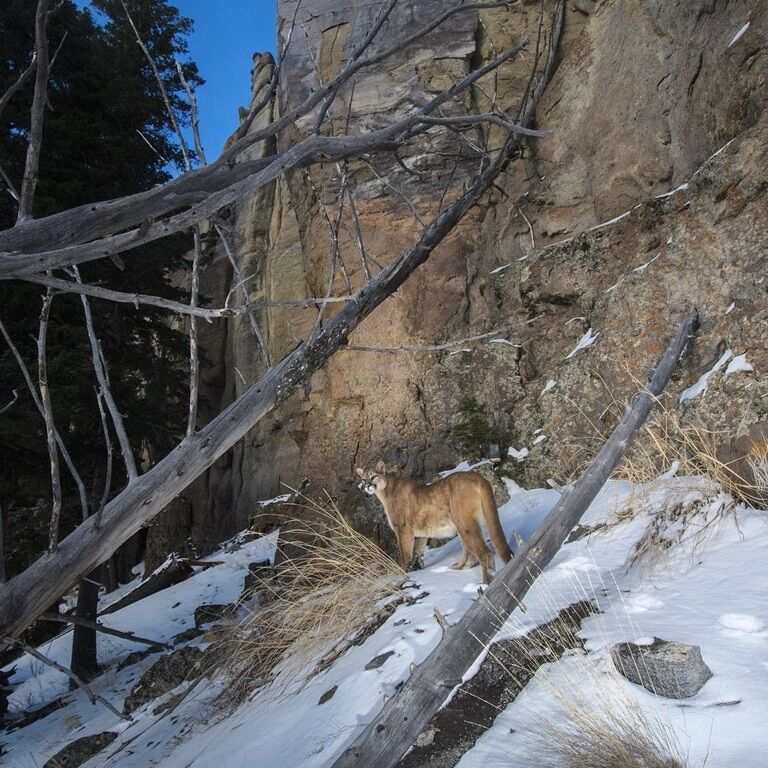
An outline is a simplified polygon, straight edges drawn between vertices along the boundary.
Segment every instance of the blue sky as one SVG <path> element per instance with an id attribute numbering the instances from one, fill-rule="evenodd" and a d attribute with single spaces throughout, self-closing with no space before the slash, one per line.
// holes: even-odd
<path id="1" fill-rule="evenodd" d="M 189 56 L 197 63 L 201 76 L 207 81 L 197 94 L 200 119 L 201 140 L 209 163 L 218 156 L 225 140 L 238 126 L 238 106 L 248 107 L 250 99 L 250 72 L 253 53 L 257 51 L 275 51 L 276 19 L 276 0 L 170 0 L 184 16 L 191 18 L 195 24 L 194 32 L 189 41 Z M 75 0 L 80 7 L 90 5 L 86 0 Z"/>

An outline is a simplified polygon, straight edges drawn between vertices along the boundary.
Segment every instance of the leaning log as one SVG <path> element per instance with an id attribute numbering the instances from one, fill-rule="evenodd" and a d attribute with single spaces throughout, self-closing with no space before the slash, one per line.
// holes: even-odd
<path id="1" fill-rule="evenodd" d="M 461 683 L 462 676 L 493 638 L 502 624 L 521 602 L 534 581 L 559 550 L 572 530 L 618 464 L 646 419 L 657 397 L 663 392 L 695 328 L 697 315 L 694 310 L 687 313 L 646 388 L 638 395 L 599 453 L 571 488 L 564 493 L 536 531 L 459 622 L 446 628 L 440 644 L 414 672 L 399 692 L 387 702 L 382 711 L 334 764 L 334 768 L 350 768 L 364 765 L 368 768 L 389 768 L 396 765 L 455 687 Z"/>

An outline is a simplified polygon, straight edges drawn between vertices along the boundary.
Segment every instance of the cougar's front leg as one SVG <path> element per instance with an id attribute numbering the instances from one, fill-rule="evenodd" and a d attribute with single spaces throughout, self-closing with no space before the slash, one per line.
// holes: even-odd
<path id="1" fill-rule="evenodd" d="M 416 537 L 414 541 L 414 562 L 413 566 L 414 570 L 420 570 L 424 569 L 424 552 L 428 541 L 427 537 Z"/>
<path id="2" fill-rule="evenodd" d="M 400 553 L 400 565 L 406 573 L 410 568 L 411 562 L 413 556 L 414 542 L 414 538 L 412 530 L 406 527 L 400 527 L 395 531 Z"/>

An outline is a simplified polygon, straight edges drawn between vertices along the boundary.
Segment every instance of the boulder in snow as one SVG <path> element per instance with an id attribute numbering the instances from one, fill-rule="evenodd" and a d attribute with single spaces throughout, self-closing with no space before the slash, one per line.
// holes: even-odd
<path id="1" fill-rule="evenodd" d="M 688 698 L 694 696 L 712 676 L 712 672 L 703 660 L 700 648 L 695 645 L 690 645 L 654 638 L 651 644 L 620 643 L 613 646 L 611 653 L 616 669 L 632 682 L 642 686 L 656 695 L 676 699 Z"/>

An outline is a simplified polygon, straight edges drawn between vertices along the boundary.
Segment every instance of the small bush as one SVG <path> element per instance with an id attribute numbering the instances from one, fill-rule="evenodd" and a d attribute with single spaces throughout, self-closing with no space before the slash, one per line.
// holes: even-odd
<path id="1" fill-rule="evenodd" d="M 469 458 L 478 459 L 486 455 L 491 441 L 491 429 L 483 407 L 473 397 L 464 397 L 459 404 L 457 420 L 452 430 L 452 434 L 464 454 Z"/>

